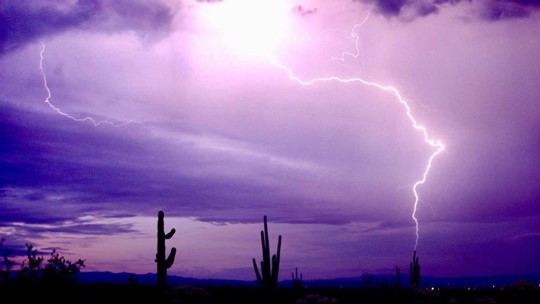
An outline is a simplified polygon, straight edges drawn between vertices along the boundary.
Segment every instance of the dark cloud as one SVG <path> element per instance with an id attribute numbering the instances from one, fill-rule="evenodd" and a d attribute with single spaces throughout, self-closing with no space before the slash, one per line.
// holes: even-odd
<path id="1" fill-rule="evenodd" d="M 216 159 L 209 158 L 196 147 L 189 143 L 173 146 L 167 142 L 149 135 L 147 129 L 133 125 L 128 128 L 93 128 L 86 124 L 76 123 L 56 115 L 48 116 L 3 105 L 0 110 L 5 119 L 0 122 L 0 171 L 4 173 L 0 175 L 0 212 L 5 220 L 29 223 L 57 224 L 88 213 L 99 212 L 111 218 L 153 214 L 163 208 L 169 210 L 169 215 L 192 216 L 213 222 L 251 222 L 260 218 L 244 210 L 260 209 L 260 213 L 279 213 L 282 221 L 290 219 L 295 212 L 287 212 L 297 207 L 299 211 L 308 203 L 280 191 L 273 186 L 246 176 L 228 176 L 230 169 L 222 176 L 220 171 L 223 166 L 241 167 L 246 165 L 234 159 L 229 159 L 223 155 Z M 342 222 L 338 214 L 332 215 L 317 207 L 302 220 L 307 222 L 326 219 L 333 222 L 335 218 Z M 276 203 L 288 208 L 276 212 Z M 63 212 L 55 212 L 55 206 L 62 206 Z M 201 173 L 206 170 L 211 170 L 206 174 Z"/>
<path id="2" fill-rule="evenodd" d="M 353 0 L 359 2 L 363 2 L 373 4 L 377 12 L 389 17 L 396 17 L 401 16 L 405 14 L 412 14 L 413 17 L 426 16 L 438 12 L 438 6 L 444 3 L 455 3 L 460 1 L 458 0 L 437 0 L 433 1 L 427 0 Z"/>
<path id="3" fill-rule="evenodd" d="M 377 1 L 376 4 L 378 11 L 382 13 L 382 14 L 396 16 L 394 15 L 399 15 L 403 7 L 410 4 L 410 1 L 406 0 L 388 0 L 386 1 Z"/>
<path id="4" fill-rule="evenodd" d="M 300 5 L 296 5 L 293 9 L 294 12 L 302 16 L 310 15 L 315 13 L 317 12 L 317 8 L 305 8 L 304 6 Z"/>
<path id="5" fill-rule="evenodd" d="M 58 224 L 86 214 L 98 213 L 107 217 L 125 217 L 154 214 L 161 209 L 166 209 L 171 216 L 189 216 L 210 222 L 258 222 L 262 213 L 271 216 L 275 221 L 285 223 L 322 223 L 340 225 L 360 219 L 384 218 L 388 215 L 383 210 L 387 204 L 393 205 L 410 198 L 408 191 L 396 191 L 392 182 L 384 186 L 374 185 L 372 189 L 389 188 L 381 198 L 375 198 L 372 194 L 350 195 L 350 198 L 333 197 L 339 179 L 326 183 L 316 176 L 304 176 L 307 172 L 276 165 L 271 157 L 217 152 L 201 148 L 196 142 L 183 140 L 184 136 L 209 141 L 218 136 L 218 142 L 226 139 L 218 135 L 203 135 L 178 127 L 172 132 L 180 140 L 151 135 L 163 132 L 163 126 L 139 125 L 117 128 L 106 126 L 97 128 L 85 123 L 77 123 L 57 115 L 45 115 L 2 105 L 0 112 L 5 119 L 0 121 L 0 171 L 7 173 L 0 175 L 0 212 L 13 222 Z M 351 210 L 348 199 L 363 202 Z M 235 147 L 242 147 L 243 141 L 234 140 Z M 374 178 L 374 183 L 386 183 L 384 179 Z M 62 207 L 63 213 L 56 212 L 57 205 Z M 321 190 L 323 194 L 310 193 Z"/>
<path id="6" fill-rule="evenodd" d="M 389 17 L 399 17 L 408 20 L 433 14 L 438 13 L 440 8 L 444 6 L 459 4 L 463 0 L 352 0 L 355 1 L 369 3 L 375 6 L 377 12 Z M 479 7 L 476 17 L 485 20 L 494 21 L 504 19 L 528 17 L 534 9 L 540 9 L 540 1 L 536 0 L 470 0 L 470 2 Z"/>
<path id="7" fill-rule="evenodd" d="M 479 15 L 482 19 L 490 21 L 495 21 L 504 19 L 508 19 L 528 17 L 533 9 L 539 9 L 540 1 L 530 0 L 500 0 L 498 1 L 486 1 L 481 7 L 479 11 Z"/>
<path id="8" fill-rule="evenodd" d="M 133 229 L 131 224 L 114 224 L 108 223 L 106 224 L 79 224 L 63 226 L 57 226 L 51 229 L 32 229 L 38 233 L 66 233 L 78 235 L 110 235 L 128 233 L 133 233 L 137 231 Z"/>
<path id="9" fill-rule="evenodd" d="M 136 32 L 143 40 L 150 41 L 158 39 L 170 30 L 173 17 L 173 12 L 169 7 L 158 1 L 148 1 L 142 0 L 132 1 L 124 0 L 114 1 L 92 0 L 79 0 L 73 4 L 69 4 L 62 2 L 48 2 L 5 0 L 0 3 L 0 54 L 12 51 L 40 38 L 52 36 L 74 29 L 107 32 L 130 31 Z"/>

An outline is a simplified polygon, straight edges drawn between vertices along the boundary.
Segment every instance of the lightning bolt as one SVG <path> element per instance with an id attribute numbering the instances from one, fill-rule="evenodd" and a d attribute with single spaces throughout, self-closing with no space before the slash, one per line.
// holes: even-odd
<path id="1" fill-rule="evenodd" d="M 407 101 L 395 87 L 380 84 L 376 82 L 370 81 L 357 77 L 347 78 L 343 78 L 336 76 L 319 77 L 306 80 L 299 77 L 291 69 L 275 60 L 270 54 L 268 58 L 272 65 L 285 72 L 290 80 L 304 86 L 308 86 L 324 82 L 336 82 L 348 84 L 351 83 L 359 83 L 363 85 L 376 88 L 394 95 L 399 103 L 403 106 L 405 113 L 412 125 L 414 129 L 422 134 L 425 143 L 429 146 L 434 149 L 428 160 L 420 179 L 414 183 L 412 190 L 414 197 L 413 211 L 411 217 L 415 224 L 415 237 L 414 250 L 417 249 L 419 238 L 419 223 L 416 215 L 420 198 L 418 188 L 426 182 L 434 160 L 445 148 L 443 144 L 440 140 L 436 140 L 430 137 L 426 128 L 418 122 L 412 114 L 411 107 Z M 361 26 L 366 23 L 369 17 L 369 12 L 365 19 L 360 23 L 354 26 L 351 34 L 355 41 L 355 45 L 356 53 L 343 52 L 341 57 L 336 59 L 344 62 L 347 55 L 352 57 L 357 58 L 359 54 L 358 40 L 359 38 L 356 32 L 356 28 Z"/>
<path id="2" fill-rule="evenodd" d="M 44 55 L 46 48 L 44 43 L 41 43 L 42 48 L 40 52 L 40 57 L 39 68 L 41 72 L 44 87 L 47 92 L 47 96 L 44 102 L 52 109 L 57 113 L 67 118 L 77 122 L 83 122 L 88 121 L 92 123 L 96 127 L 101 125 L 106 124 L 117 127 L 126 125 L 130 123 L 136 123 L 136 121 L 131 120 L 124 122 L 120 123 L 116 123 L 106 120 L 97 120 L 89 116 L 87 116 L 82 118 L 78 118 L 64 112 L 59 108 L 52 103 L 51 102 L 52 94 L 50 89 L 48 85 L 47 78 L 43 65 L 44 59 Z"/>
<path id="3" fill-rule="evenodd" d="M 351 38 L 353 38 L 355 42 L 355 53 L 349 52 L 348 51 L 342 52 L 341 57 L 332 57 L 333 60 L 337 60 L 343 62 L 344 64 L 345 60 L 345 56 L 349 56 L 354 58 L 356 59 L 360 55 L 359 42 L 360 37 L 357 33 L 357 28 L 358 28 L 364 25 L 368 20 L 370 16 L 371 12 L 371 10 L 369 10 L 364 19 L 359 23 L 354 25 L 351 31 Z"/>

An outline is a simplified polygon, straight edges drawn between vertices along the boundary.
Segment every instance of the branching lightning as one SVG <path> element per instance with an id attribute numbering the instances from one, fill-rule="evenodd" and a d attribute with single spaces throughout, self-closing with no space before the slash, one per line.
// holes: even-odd
<path id="1" fill-rule="evenodd" d="M 433 161 L 445 148 L 440 140 L 436 140 L 430 137 L 427 130 L 423 125 L 419 124 L 412 114 L 410 106 L 406 99 L 404 99 L 398 89 L 391 86 L 381 84 L 356 77 L 350 78 L 343 78 L 336 76 L 319 77 L 307 80 L 298 77 L 291 69 L 275 60 L 272 56 L 268 56 L 271 63 L 276 67 L 282 70 L 288 75 L 289 79 L 296 82 L 301 85 L 307 86 L 322 82 L 357 83 L 376 88 L 394 95 L 399 103 L 403 106 L 406 115 L 410 121 L 414 129 L 422 134 L 425 143 L 434 149 L 427 162 L 426 166 L 420 179 L 414 183 L 412 190 L 414 197 L 414 201 L 413 210 L 411 216 L 415 224 L 415 237 L 414 250 L 417 249 L 419 238 L 419 223 L 416 214 L 420 198 L 418 192 L 418 187 L 426 182 L 428 174 L 431 169 Z M 369 13 L 362 22 L 354 26 L 351 34 L 355 41 L 355 45 L 356 53 L 343 52 L 341 57 L 336 60 L 345 61 L 345 56 L 350 56 L 354 58 L 358 57 L 360 53 L 358 43 L 359 37 L 356 32 L 356 28 L 361 26 L 368 21 Z"/>
<path id="2" fill-rule="evenodd" d="M 272 56 L 268 55 L 270 63 L 285 73 L 290 80 L 304 86 L 309 86 L 324 82 L 335 82 L 347 84 L 357 83 L 365 86 L 372 87 L 393 95 L 402 106 L 405 114 L 413 127 L 416 131 L 421 133 L 425 143 L 433 149 L 433 151 L 428 159 L 420 179 L 413 184 L 412 190 L 414 198 L 414 202 L 411 217 L 415 224 L 415 238 L 414 249 L 417 249 L 419 238 L 419 222 L 417 216 L 418 205 L 420 200 L 418 189 L 421 185 L 425 184 L 434 160 L 445 148 L 443 144 L 440 140 L 436 140 L 429 136 L 428 130 L 416 120 L 412 113 L 411 108 L 408 102 L 395 87 L 378 83 L 374 81 L 370 81 L 359 77 L 344 78 L 337 76 L 328 76 L 309 79 L 303 79 L 295 74 L 292 69 L 281 63 Z M 42 48 L 40 52 L 40 59 L 39 68 L 41 72 L 45 89 L 47 92 L 47 96 L 44 102 L 52 109 L 59 114 L 74 121 L 79 122 L 89 121 L 96 127 L 102 124 L 108 124 L 114 126 L 120 126 L 135 122 L 129 121 L 117 124 L 110 121 L 104 120 L 98 121 L 90 116 L 78 118 L 64 112 L 50 101 L 52 97 L 51 91 L 48 86 L 46 74 L 43 67 L 45 46 L 42 42 Z M 354 25 L 351 32 L 351 37 L 354 39 L 355 52 L 342 52 L 341 56 L 331 59 L 345 62 L 348 57 L 356 59 L 360 56 L 359 37 L 357 30 L 368 21 L 370 14 L 369 12 L 364 19 L 359 23 Z"/>
<path id="3" fill-rule="evenodd" d="M 349 56 L 354 58 L 357 59 L 360 54 L 359 41 L 360 37 L 357 32 L 357 28 L 358 28 L 364 25 L 368 20 L 370 16 L 371 11 L 370 9 L 366 15 L 366 16 L 363 21 L 359 23 L 354 25 L 351 32 L 351 38 L 353 38 L 355 42 L 354 44 L 355 46 L 355 51 L 354 53 L 346 51 L 342 52 L 341 56 L 339 57 L 332 57 L 333 60 L 338 60 L 342 62 L 345 62 L 345 56 Z"/>
<path id="4" fill-rule="evenodd" d="M 79 122 L 83 122 L 88 121 L 92 123 L 96 127 L 103 124 L 108 124 L 114 126 L 122 126 L 126 125 L 130 123 L 135 123 L 135 121 L 131 120 L 124 122 L 120 123 L 116 123 L 106 120 L 97 120 L 89 116 L 81 118 L 78 118 L 64 112 L 59 108 L 52 104 L 50 100 L 52 98 L 52 94 L 47 81 L 47 77 L 43 66 L 45 49 L 45 44 L 41 43 L 42 48 L 40 52 L 40 57 L 39 68 L 41 72 L 42 76 L 43 82 L 44 87 L 47 92 L 47 96 L 44 102 L 52 109 L 59 114 L 74 121 Z"/>

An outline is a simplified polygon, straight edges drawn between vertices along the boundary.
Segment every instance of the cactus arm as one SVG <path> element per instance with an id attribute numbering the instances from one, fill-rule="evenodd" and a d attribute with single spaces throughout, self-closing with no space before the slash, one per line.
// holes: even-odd
<path id="1" fill-rule="evenodd" d="M 272 276 L 272 280 L 273 284 L 277 285 L 278 278 L 279 274 L 280 256 L 281 246 L 281 234 L 278 239 L 278 245 L 277 254 L 273 256 L 272 263 L 272 272 L 273 270 Z"/>
<path id="2" fill-rule="evenodd" d="M 264 216 L 264 232 L 265 248 L 264 246 L 265 254 L 266 254 L 264 259 L 268 261 L 270 257 L 269 250 L 270 248 L 269 243 L 269 239 L 267 222 L 267 218 L 268 217 Z"/>
<path id="3" fill-rule="evenodd" d="M 264 233 L 262 232 L 264 245 L 263 248 L 263 257 L 264 265 L 263 274 L 263 278 L 270 279 L 271 275 L 270 251 L 269 240 L 267 222 L 267 218 L 268 217 L 264 216 Z"/>
<path id="4" fill-rule="evenodd" d="M 165 235 L 165 239 L 169 239 L 175 234 L 176 230 L 173 228 L 169 233 Z"/>
<path id="5" fill-rule="evenodd" d="M 270 281 L 273 286 L 277 285 L 277 275 L 276 277 L 277 271 L 277 257 L 278 256 L 274 255 L 272 257 L 272 272 Z"/>
<path id="6" fill-rule="evenodd" d="M 265 259 L 267 250 L 265 238 L 264 231 L 261 230 L 260 234 L 261 236 L 261 244 L 263 260 L 261 262 L 260 270 L 260 274 L 264 282 L 267 276 L 267 272 L 265 264 L 266 258 Z"/>
<path id="7" fill-rule="evenodd" d="M 168 257 L 166 261 L 165 262 L 165 266 L 168 270 L 171 267 L 174 262 L 175 257 L 176 253 L 176 248 L 173 247 L 171 250 L 171 252 Z"/>
<path id="8" fill-rule="evenodd" d="M 253 258 L 253 264 L 257 279 L 257 280 L 259 283 L 259 284 L 263 285 L 263 280 L 259 272 L 255 258 Z"/>

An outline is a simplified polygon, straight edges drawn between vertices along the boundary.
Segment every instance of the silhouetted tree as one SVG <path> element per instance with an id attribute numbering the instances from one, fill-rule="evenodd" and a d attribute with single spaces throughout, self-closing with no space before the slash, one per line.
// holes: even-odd
<path id="1" fill-rule="evenodd" d="M 1 238 L 0 241 L 0 249 L 3 260 L 3 265 L 0 265 L 0 278 L 5 282 L 9 281 L 10 276 L 10 272 L 14 264 L 13 261 L 9 259 L 9 255 L 13 252 L 12 251 L 11 249 L 3 249 L 3 244 L 5 240 L 5 238 Z"/>
<path id="2" fill-rule="evenodd" d="M 43 278 L 49 281 L 65 283 L 74 281 L 76 275 L 80 273 L 80 269 L 85 266 L 85 260 L 79 259 L 74 262 L 66 259 L 53 249 L 51 256 L 48 260 L 43 270 Z"/>
<path id="3" fill-rule="evenodd" d="M 416 249 L 413 254 L 413 260 L 410 264 L 410 286 L 411 288 L 415 288 L 419 287 L 420 281 L 420 269 L 419 258 L 416 254 Z"/>
<path id="4" fill-rule="evenodd" d="M 157 264 L 157 278 L 158 286 L 162 288 L 166 287 L 167 274 L 167 270 L 173 265 L 176 253 L 176 248 L 173 247 L 168 257 L 166 259 L 166 250 L 165 241 L 173 236 L 175 232 L 174 227 L 169 233 L 165 234 L 164 229 L 164 212 L 160 210 L 158 214 L 157 237 L 157 252 L 155 261 Z"/>
<path id="5" fill-rule="evenodd" d="M 45 259 L 41 256 L 37 256 L 37 249 L 34 249 L 33 245 L 26 243 L 27 250 L 27 258 L 22 262 L 21 266 L 21 270 L 19 273 L 19 279 L 25 279 L 30 281 L 34 281 L 40 278 L 42 268 L 42 264 Z"/>
<path id="6" fill-rule="evenodd" d="M 85 265 L 85 260 L 79 259 L 74 262 L 72 262 L 59 254 L 54 248 L 51 254 L 51 256 L 44 265 L 45 257 L 37 255 L 38 250 L 34 249 L 33 245 L 27 243 L 27 258 L 23 261 L 19 275 L 19 280 L 30 282 L 40 281 L 50 283 L 67 283 L 74 282 L 76 276 Z"/>
<path id="7" fill-rule="evenodd" d="M 264 231 L 260 232 L 261 236 L 261 240 L 263 259 L 261 262 L 261 271 L 259 272 L 255 258 L 253 258 L 253 265 L 257 279 L 260 285 L 266 288 L 271 289 L 277 287 L 278 280 L 280 259 L 281 241 L 282 237 L 279 234 L 278 241 L 277 253 L 272 256 L 272 259 L 270 259 L 270 249 L 268 231 L 267 222 L 267 218 L 268 217 L 264 216 Z"/>

